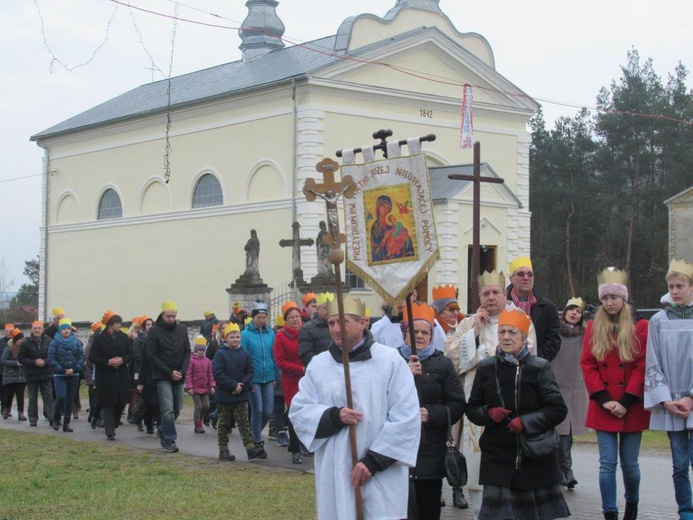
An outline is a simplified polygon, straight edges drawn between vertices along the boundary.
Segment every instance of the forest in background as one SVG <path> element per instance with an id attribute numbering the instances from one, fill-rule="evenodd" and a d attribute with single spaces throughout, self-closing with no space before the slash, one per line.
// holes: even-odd
<path id="1" fill-rule="evenodd" d="M 581 296 L 593 304 L 597 303 L 597 273 L 610 266 L 628 271 L 631 298 L 639 308 L 658 308 L 661 296 L 667 291 L 664 278 L 668 265 L 668 208 L 663 202 L 693 185 L 693 91 L 686 86 L 688 71 L 681 62 L 664 80 L 656 73 L 651 59 L 642 61 L 636 49 L 627 52 L 627 63 L 621 67 L 621 77 L 598 92 L 596 114 L 584 109 L 574 116 L 558 118 L 553 129 L 548 130 L 541 111 L 531 121 L 530 175 L 531 245 L 533 267 L 537 274 L 537 289 L 561 309 L 572 295 Z"/>

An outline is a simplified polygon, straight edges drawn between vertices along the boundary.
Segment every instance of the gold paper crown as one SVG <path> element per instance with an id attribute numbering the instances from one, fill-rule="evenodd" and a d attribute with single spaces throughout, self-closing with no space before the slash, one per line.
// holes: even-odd
<path id="1" fill-rule="evenodd" d="M 328 302 L 329 301 L 333 301 L 334 299 L 334 294 L 328 292 L 318 293 L 316 300 L 317 305 L 322 305 Z"/>
<path id="2" fill-rule="evenodd" d="M 360 299 L 349 296 L 343 298 L 344 313 L 364 317 L 366 316 L 366 311 L 365 304 Z M 327 315 L 331 316 L 339 313 L 338 308 L 338 302 L 336 298 L 327 302 Z"/>
<path id="3" fill-rule="evenodd" d="M 59 327 L 63 326 L 61 325 L 66 325 L 70 327 L 72 326 L 72 321 L 68 318 L 66 317 L 59 320 Z"/>
<path id="4" fill-rule="evenodd" d="M 607 284 L 618 284 L 622 285 L 627 286 L 628 279 L 628 275 L 626 271 L 621 271 L 617 269 L 613 268 L 607 268 L 598 274 L 598 285 Z"/>
<path id="5" fill-rule="evenodd" d="M 493 285 L 500 286 L 504 291 L 505 287 L 505 277 L 502 272 L 498 273 L 495 269 L 491 272 L 485 271 L 483 274 L 478 276 L 479 291 L 480 289 L 481 291 L 484 287 Z"/>
<path id="6" fill-rule="evenodd" d="M 412 314 L 414 320 L 424 320 L 428 322 L 433 325 L 435 318 L 435 313 L 433 309 L 424 302 L 412 302 Z M 409 321 L 407 307 L 405 306 L 403 313 L 403 321 Z"/>
<path id="7" fill-rule="evenodd" d="M 432 289 L 432 300 L 449 299 L 457 299 L 456 289 L 454 285 L 446 285 L 444 286 L 437 286 Z"/>
<path id="8" fill-rule="evenodd" d="M 223 337 L 226 337 L 229 333 L 234 332 L 239 332 L 240 334 L 240 328 L 238 324 L 231 322 L 227 322 L 222 328 L 222 333 Z"/>
<path id="9" fill-rule="evenodd" d="M 569 299 L 564 308 L 566 308 L 570 306 L 575 306 L 580 307 L 583 311 L 585 307 L 585 303 L 581 297 L 574 297 L 570 299 Z"/>
<path id="10" fill-rule="evenodd" d="M 680 273 L 688 277 L 689 279 L 693 280 L 693 264 L 688 264 L 682 260 L 672 260 L 668 269 L 667 278 L 674 273 Z"/>
<path id="11" fill-rule="evenodd" d="M 509 271 L 510 275 L 514 274 L 516 270 L 522 267 L 528 267 L 531 269 L 533 269 L 532 263 L 530 258 L 526 256 L 521 256 L 514 260 L 510 265 Z"/>
<path id="12" fill-rule="evenodd" d="M 209 310 L 204 310 L 203 313 L 204 316 L 207 317 L 212 316 L 214 314 L 213 311 Z"/>
<path id="13" fill-rule="evenodd" d="M 284 327 L 285 325 L 285 319 L 281 316 L 277 316 L 275 319 L 275 326 L 278 327 Z"/>
<path id="14" fill-rule="evenodd" d="M 177 303 L 174 301 L 166 301 L 162 302 L 161 308 L 163 312 L 170 311 L 177 311 Z"/>
<path id="15" fill-rule="evenodd" d="M 507 309 L 503 309 L 499 315 L 498 326 L 507 325 L 513 326 L 521 330 L 525 335 L 529 334 L 530 327 L 532 322 L 529 316 L 519 309 L 508 311 Z"/>
<path id="16" fill-rule="evenodd" d="M 299 309 L 298 304 L 294 301 L 291 301 L 291 300 L 284 303 L 281 308 L 282 316 L 285 316 L 288 311 L 292 309 L 300 310 Z"/>
<path id="17" fill-rule="evenodd" d="M 53 309 L 52 308 L 53 316 L 62 315 L 60 314 L 64 315 L 65 313 L 65 309 L 62 307 L 57 307 Z"/>
<path id="18" fill-rule="evenodd" d="M 194 346 L 199 345 L 206 346 L 207 342 L 207 341 L 202 335 L 195 337 L 193 344 Z"/>

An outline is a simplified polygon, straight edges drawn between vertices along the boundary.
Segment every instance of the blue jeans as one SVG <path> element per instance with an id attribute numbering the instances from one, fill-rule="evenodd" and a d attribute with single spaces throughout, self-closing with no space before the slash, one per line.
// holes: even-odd
<path id="1" fill-rule="evenodd" d="M 156 382 L 161 418 L 161 423 L 158 429 L 163 438 L 162 445 L 174 443 L 177 437 L 175 422 L 179 415 L 183 401 L 184 393 L 184 381 L 179 382 L 165 381 L 161 380 Z"/>
<path id="2" fill-rule="evenodd" d="M 681 518 L 693 518 L 693 501 L 689 473 L 689 469 L 693 461 L 693 431 L 685 429 L 681 431 L 671 431 L 667 432 L 669 438 L 672 456 L 673 468 L 673 479 L 676 501 L 678 505 L 678 512 Z M 682 513 L 688 513 L 688 515 L 682 515 Z"/>
<path id="3" fill-rule="evenodd" d="M 251 430 L 254 442 L 260 442 L 262 438 L 261 432 L 267 424 L 273 413 L 274 397 L 274 382 L 266 383 L 253 383 L 254 390 L 250 395 L 249 401 L 251 412 Z"/>
<path id="4" fill-rule="evenodd" d="M 54 411 L 55 415 L 64 413 L 65 421 L 69 423 L 72 414 L 74 403 L 74 398 L 79 386 L 79 374 L 75 374 L 70 376 L 60 375 L 54 375 L 53 380 L 56 398 L 55 400 Z"/>
<path id="5" fill-rule="evenodd" d="M 602 501 L 602 512 L 617 512 L 616 487 L 616 468 L 619 457 L 622 471 L 625 491 L 624 495 L 626 502 L 638 502 L 639 498 L 640 470 L 638 461 L 642 432 L 621 433 L 601 431 L 597 430 L 596 434 L 598 443 L 600 468 L 599 473 L 599 484 Z"/>

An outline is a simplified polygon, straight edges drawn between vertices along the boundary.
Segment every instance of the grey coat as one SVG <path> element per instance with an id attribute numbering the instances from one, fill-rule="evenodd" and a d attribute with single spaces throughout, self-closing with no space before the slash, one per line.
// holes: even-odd
<path id="1" fill-rule="evenodd" d="M 2 384 L 5 385 L 17 383 L 26 383 L 24 367 L 20 365 L 18 360 L 12 357 L 12 351 L 11 342 L 3 352 L 0 358 L 0 363 L 3 368 L 3 375 Z"/>
<path id="2" fill-rule="evenodd" d="M 560 390 L 568 409 L 567 418 L 555 428 L 560 435 L 579 435 L 589 431 L 585 426 L 588 398 L 580 363 L 584 333 L 584 327 L 572 327 L 561 320 L 560 324 L 561 344 L 559 352 L 550 363 Z"/>

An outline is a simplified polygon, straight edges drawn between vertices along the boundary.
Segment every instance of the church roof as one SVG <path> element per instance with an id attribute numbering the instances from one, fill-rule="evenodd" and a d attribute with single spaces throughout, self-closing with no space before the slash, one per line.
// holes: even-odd
<path id="1" fill-rule="evenodd" d="M 431 190 L 431 195 L 434 202 L 447 202 L 473 182 L 470 181 L 449 179 L 448 175 L 452 174 L 473 175 L 473 164 L 468 164 L 464 165 L 457 165 L 437 167 L 429 167 L 429 175 Z M 481 172 L 481 177 L 492 177 L 499 178 L 499 176 L 488 163 L 482 162 L 480 166 Z M 518 207 L 523 207 L 522 203 L 518 197 L 504 183 L 499 185 L 499 189 L 503 190 L 509 197 L 517 203 Z"/>
<path id="2" fill-rule="evenodd" d="M 292 46 L 268 54 L 259 59 L 246 62 L 240 60 L 171 78 L 171 107 L 177 108 L 238 94 L 244 91 L 262 88 L 307 74 L 340 60 L 340 56 L 334 53 L 335 35 L 299 45 Z M 163 112 L 167 109 L 167 98 L 168 80 L 161 80 L 156 82 L 145 84 L 109 100 L 32 136 L 30 140 L 37 140 L 75 131 Z"/>

